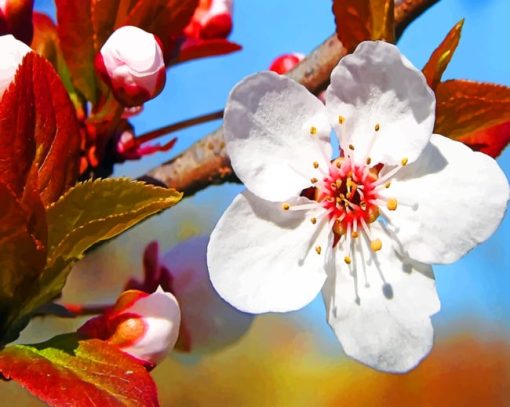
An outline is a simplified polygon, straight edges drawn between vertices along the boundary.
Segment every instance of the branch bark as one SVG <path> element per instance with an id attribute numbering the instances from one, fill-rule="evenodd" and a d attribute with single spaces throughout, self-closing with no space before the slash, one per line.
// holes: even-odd
<path id="1" fill-rule="evenodd" d="M 188 196 L 192 195 L 210 185 L 238 181 L 230 165 L 230 161 L 225 149 L 222 127 L 209 134 L 173 159 L 153 169 L 139 179 L 158 185 L 174 188 Z M 335 34 L 327 39 L 288 74 L 288 76 L 305 86 L 310 92 L 317 94 L 328 86 L 331 72 L 341 58 L 348 53 Z M 396 0 L 395 15 L 398 36 L 416 18 L 427 9 L 440 0 Z"/>

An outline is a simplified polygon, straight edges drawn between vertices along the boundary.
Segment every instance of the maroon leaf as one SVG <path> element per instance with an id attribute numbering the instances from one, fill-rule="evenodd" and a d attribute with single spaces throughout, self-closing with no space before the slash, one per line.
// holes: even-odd
<path id="1" fill-rule="evenodd" d="M 504 123 L 468 134 L 458 138 L 457 140 L 463 142 L 474 150 L 482 152 L 495 158 L 501 154 L 504 149 L 510 142 L 510 121 Z"/>
<path id="2" fill-rule="evenodd" d="M 224 39 L 209 39 L 211 40 L 193 39 L 189 38 L 181 46 L 177 62 L 179 63 L 191 60 L 205 57 L 222 55 L 241 50 L 242 46 Z"/>
<path id="3" fill-rule="evenodd" d="M 83 95 L 87 99 L 95 104 L 98 97 L 98 81 L 95 73 L 94 60 L 97 50 L 94 43 L 94 32 L 91 13 L 91 2 L 94 0 L 55 0 L 57 12 L 58 27 L 58 31 L 61 47 L 72 77 L 73 82 L 75 86 Z"/>
<path id="4" fill-rule="evenodd" d="M 74 334 L 59 336 L 45 343 L 34 345 L 18 345 L 5 348 L 0 354 L 0 373 L 5 378 L 14 380 L 24 387 L 34 395 L 51 406 L 62 406 L 66 405 L 80 407 L 100 405 L 107 406 L 158 406 L 157 391 L 155 384 L 147 371 L 138 361 L 105 342 L 95 339 L 78 341 Z"/>

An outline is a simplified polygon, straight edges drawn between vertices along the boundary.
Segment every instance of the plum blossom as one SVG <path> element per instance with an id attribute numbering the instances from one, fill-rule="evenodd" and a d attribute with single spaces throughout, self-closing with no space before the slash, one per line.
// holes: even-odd
<path id="1" fill-rule="evenodd" d="M 344 57 L 333 71 L 325 105 L 296 82 L 271 72 L 262 72 L 246 78 L 231 91 L 225 112 L 224 126 L 226 146 L 234 170 L 247 189 L 235 198 L 214 228 L 208 248 L 208 267 L 213 285 L 223 298 L 241 310 L 254 313 L 291 311 L 306 306 L 322 290 L 328 321 L 347 354 L 367 365 L 384 371 L 403 372 L 415 367 L 433 345 L 433 330 L 430 317 L 440 310 L 431 264 L 454 262 L 493 233 L 503 217 L 509 197 L 508 181 L 496 162 L 485 154 L 474 152 L 463 144 L 432 133 L 435 119 L 435 97 L 422 74 L 393 45 L 382 42 L 364 42 L 350 55 Z M 340 153 L 335 159 L 330 141 L 332 127 L 340 144 Z"/>
<path id="2" fill-rule="evenodd" d="M 108 310 L 103 314 L 86 322 L 78 331 L 81 336 L 89 338 L 98 338 L 106 341 L 139 360 L 149 368 L 153 367 L 165 357 L 169 349 L 173 348 L 178 338 L 181 314 L 177 301 L 171 293 L 163 291 L 160 286 L 154 293 L 150 294 L 137 290 L 129 290 L 122 293 L 114 307 Z"/>
<path id="3" fill-rule="evenodd" d="M 138 106 L 155 97 L 162 91 L 166 80 L 166 73 L 162 50 L 159 41 L 154 35 L 134 26 L 123 26 L 115 31 L 107 40 L 96 57 L 96 69 L 105 82 L 109 85 L 116 98 L 126 106 Z"/>
<path id="4" fill-rule="evenodd" d="M 17 70 L 23 59 L 26 54 L 32 51 L 27 45 L 10 35 L 0 36 L 0 98 L 8 87 L 14 78 Z"/>

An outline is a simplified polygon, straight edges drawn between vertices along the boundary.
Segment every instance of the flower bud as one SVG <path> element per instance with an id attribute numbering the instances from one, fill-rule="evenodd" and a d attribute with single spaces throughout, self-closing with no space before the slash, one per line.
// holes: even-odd
<path id="1" fill-rule="evenodd" d="M 108 38 L 98 54 L 95 62 L 97 71 L 104 81 L 108 84 L 117 100 L 126 106 L 138 106 L 158 95 L 163 89 L 166 79 L 166 73 L 162 50 L 158 39 L 154 35 L 134 26 L 125 26 L 118 29 Z"/>
<path id="2" fill-rule="evenodd" d="M 232 30 L 232 0 L 201 0 L 199 5 L 196 10 L 189 25 L 185 28 L 185 34 L 189 37 L 205 39 L 222 39 L 227 37 Z"/>
<path id="3" fill-rule="evenodd" d="M 15 74 L 25 55 L 32 51 L 26 44 L 16 39 L 13 35 L 4 35 L 0 37 L 0 97 L 1 97 L 14 78 Z"/>
<path id="4" fill-rule="evenodd" d="M 291 53 L 289 54 L 284 54 L 276 58 L 271 64 L 269 69 L 274 72 L 281 74 L 285 74 L 295 67 L 296 65 L 304 59 L 304 55 L 300 53 Z"/>
<path id="5" fill-rule="evenodd" d="M 32 0 L 0 0 L 0 35 L 9 34 L 13 34 L 18 39 L 27 44 L 31 43 L 33 35 L 33 26 L 32 17 L 34 1 Z"/>
<path id="6" fill-rule="evenodd" d="M 177 340 L 180 326 L 180 309 L 178 303 L 173 295 L 159 288 L 154 293 L 149 294 L 136 290 L 129 290 L 122 293 L 114 307 L 103 314 L 86 322 L 78 331 L 83 337 L 92 338 L 98 338 L 103 340 L 136 358 L 148 367 L 153 367 L 165 357 L 169 349 L 173 348 Z"/>

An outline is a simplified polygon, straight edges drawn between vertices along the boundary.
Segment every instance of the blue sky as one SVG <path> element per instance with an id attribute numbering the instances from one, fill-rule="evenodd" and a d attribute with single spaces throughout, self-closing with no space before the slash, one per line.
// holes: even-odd
<path id="1" fill-rule="evenodd" d="M 144 112 L 133 121 L 139 133 L 180 120 L 222 108 L 231 87 L 248 74 L 267 68 L 274 57 L 283 53 L 295 51 L 307 53 L 319 44 L 335 30 L 329 0 L 235 0 L 235 26 L 231 39 L 243 45 L 243 51 L 231 55 L 192 62 L 170 69 L 165 91 L 156 99 L 147 104 Z M 416 66 L 422 67 L 433 50 L 452 26 L 462 18 L 466 19 L 460 45 L 445 75 L 446 78 L 462 78 L 510 85 L 508 48 L 510 4 L 509 0 L 442 0 L 407 29 L 399 44 L 402 51 Z M 442 312 L 434 319 L 440 333 L 453 324 L 472 324 L 474 331 L 510 328 L 510 251 L 508 245 L 510 230 L 510 215 L 506 217 L 497 233 L 488 241 L 453 265 L 436 267 L 437 284 L 442 303 Z M 171 245 L 177 238 L 174 226 L 183 214 L 202 217 L 202 231 L 209 232 L 227 205 L 242 188 L 235 186 L 213 187 L 182 203 L 179 209 L 155 222 L 147 222 L 137 234 L 160 238 L 163 247 Z M 159 163 L 167 160 L 219 125 L 218 122 L 200 126 L 178 133 L 179 141 L 174 150 L 166 154 L 159 154 L 139 162 L 124 165 L 116 170 L 116 175 L 138 176 Z M 317 316 L 324 312 L 320 299 L 299 314 L 325 324 Z M 498 160 L 506 175 L 510 176 L 510 149 Z M 46 0 L 36 0 L 36 8 L 51 10 L 51 3 Z M 127 241 L 120 239 L 119 246 Z"/>

